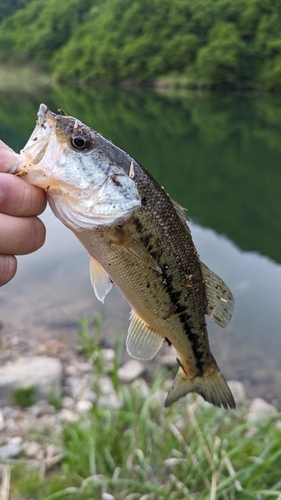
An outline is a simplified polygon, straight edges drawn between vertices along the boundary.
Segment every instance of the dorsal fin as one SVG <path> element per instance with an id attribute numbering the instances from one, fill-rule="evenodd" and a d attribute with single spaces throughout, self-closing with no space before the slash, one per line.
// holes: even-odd
<path id="1" fill-rule="evenodd" d="M 130 318 L 131 319 L 128 331 L 128 335 L 126 341 L 126 345 L 128 354 L 137 359 L 145 360 L 152 359 L 156 354 L 163 344 L 164 338 L 160 335 L 149 328 L 145 322 L 132 310 Z"/>
<path id="2" fill-rule="evenodd" d="M 205 284 L 206 293 L 208 302 L 207 309 L 207 313 L 212 320 L 222 327 L 226 326 L 230 320 L 232 316 L 234 305 L 234 299 L 232 293 L 222 279 L 209 269 L 206 265 L 201 262 L 201 268 L 202 274 Z"/>
<path id="3" fill-rule="evenodd" d="M 222 327 L 226 326 L 232 317 L 234 305 L 234 299 L 230 290 L 220 277 L 208 268 L 204 263 L 200 262 L 203 279 L 204 279 L 208 305 L 206 313 L 210 316 L 211 319 Z M 188 223 L 189 219 L 185 213 L 186 209 L 176 202 L 172 200 L 175 209 L 179 217 L 184 224 L 188 232 L 191 233 Z"/>
<path id="4" fill-rule="evenodd" d="M 101 265 L 94 257 L 90 256 L 90 275 L 91 283 L 93 287 L 97 299 L 104 303 L 104 299 L 107 294 L 112 288 L 112 283 L 109 277 Z"/>
<path id="5" fill-rule="evenodd" d="M 185 226 L 189 233 L 190 233 L 190 228 L 188 224 L 189 221 L 190 223 L 190 220 L 186 214 L 187 209 L 182 206 L 173 200 L 171 200 L 176 211 L 180 219 Z"/>

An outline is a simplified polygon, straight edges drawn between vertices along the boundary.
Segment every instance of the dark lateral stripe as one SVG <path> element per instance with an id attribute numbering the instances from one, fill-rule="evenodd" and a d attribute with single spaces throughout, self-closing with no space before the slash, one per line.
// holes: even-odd
<path id="1" fill-rule="evenodd" d="M 142 233 L 144 228 L 143 227 L 143 226 L 140 220 L 138 219 L 140 218 L 134 217 L 133 222 L 135 226 L 136 230 L 138 233 Z"/>
<path id="2" fill-rule="evenodd" d="M 174 314 L 178 314 L 180 321 L 183 325 L 184 331 L 187 336 L 192 348 L 193 354 L 196 361 L 196 367 L 198 371 L 198 376 L 203 376 L 203 368 L 204 364 L 202 358 L 203 358 L 203 354 L 197 333 L 193 333 L 189 325 L 190 315 L 186 311 L 185 307 L 181 304 L 179 304 L 179 300 L 182 293 L 174 291 L 172 284 L 172 280 L 166 271 L 165 263 L 162 267 L 163 273 L 162 277 L 165 280 L 166 284 L 165 286 L 172 303 L 178 305 L 177 309 Z"/>
<path id="3" fill-rule="evenodd" d="M 180 320 L 183 325 L 184 332 L 187 336 L 192 348 L 193 354 L 196 361 L 196 367 L 198 371 L 198 376 L 203 376 L 203 368 L 204 364 L 202 359 L 203 355 L 197 334 L 193 333 L 189 325 L 190 315 L 186 312 L 186 308 L 179 303 L 183 291 L 175 291 L 172 284 L 172 278 L 167 274 L 168 265 L 164 263 L 161 263 L 162 274 L 161 276 L 162 282 L 166 284 L 162 286 L 164 286 L 170 298 L 171 303 L 177 306 L 177 308 L 174 314 L 178 314 Z M 149 245 L 152 234 L 144 234 L 144 228 L 140 220 L 136 216 L 134 219 L 134 224 L 137 232 L 142 235 L 141 240 L 143 245 L 146 247 Z M 157 255 L 149 249 L 149 251 L 152 257 L 157 261 Z"/>
<path id="4" fill-rule="evenodd" d="M 203 366 L 204 364 L 202 359 L 203 357 L 203 353 L 201 349 L 200 343 L 198 341 L 198 336 L 197 334 L 192 332 L 186 319 L 186 315 L 185 313 L 181 313 L 180 315 L 179 313 L 179 318 L 182 324 L 183 324 L 184 330 L 190 342 L 192 349 L 196 362 L 196 366 L 198 370 L 198 376 L 203 376 Z"/>

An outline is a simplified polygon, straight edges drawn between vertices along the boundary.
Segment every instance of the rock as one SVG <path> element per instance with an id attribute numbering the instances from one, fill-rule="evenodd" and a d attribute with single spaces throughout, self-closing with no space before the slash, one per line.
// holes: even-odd
<path id="1" fill-rule="evenodd" d="M 4 408 L 3 406 L 2 412 L 5 419 L 17 419 L 20 415 L 20 411 L 18 408 L 14 408 L 9 406 L 5 406 Z"/>
<path id="2" fill-rule="evenodd" d="M 5 445 L 0 447 L 0 459 L 4 461 L 10 458 L 13 458 L 19 455 L 23 449 L 22 441 L 22 437 L 17 436 L 10 439 L 9 443 Z"/>
<path id="3" fill-rule="evenodd" d="M 8 361 L 12 358 L 13 354 L 14 353 L 10 350 L 4 350 L 6 351 L 1 351 L 0 354 L 0 364 L 2 364 Z"/>
<path id="4" fill-rule="evenodd" d="M 31 414 L 37 417 L 41 416 L 42 415 L 51 415 L 56 413 L 56 411 L 55 407 L 51 404 L 50 404 L 43 400 L 39 401 L 38 402 L 38 403 L 29 407 L 28 410 Z"/>
<path id="5" fill-rule="evenodd" d="M 92 383 L 89 377 L 77 378 L 79 377 L 68 377 L 65 382 L 65 393 L 72 398 L 76 400 L 79 399 L 86 399 L 90 401 L 95 402 L 96 398 L 95 394 L 91 388 Z"/>
<path id="6" fill-rule="evenodd" d="M 112 495 L 105 492 L 103 493 L 102 494 L 102 500 L 115 500 L 115 497 Z"/>
<path id="7" fill-rule="evenodd" d="M 40 461 L 39 462 L 44 460 L 44 451 L 43 449 L 39 449 L 36 456 L 36 460 Z"/>
<path id="8" fill-rule="evenodd" d="M 76 407 L 76 411 L 81 414 L 85 414 L 86 413 L 92 408 L 93 404 L 91 401 L 87 400 L 81 400 L 77 402 Z"/>
<path id="9" fill-rule="evenodd" d="M 251 403 L 249 409 L 247 419 L 249 421 L 251 421 L 261 417 L 276 413 L 277 411 L 276 407 L 270 404 L 264 400 L 260 398 L 255 398 Z"/>
<path id="10" fill-rule="evenodd" d="M 128 361 L 122 366 L 118 369 L 118 375 L 120 382 L 126 383 L 130 383 L 132 382 L 143 374 L 145 370 L 145 366 L 143 364 L 138 361 L 134 359 Z"/>
<path id="11" fill-rule="evenodd" d="M 77 377 L 84 374 L 89 373 L 93 371 L 93 367 L 91 362 L 79 362 L 75 360 L 71 360 L 73 361 L 65 367 L 65 372 L 67 376 L 72 377 Z"/>
<path id="12" fill-rule="evenodd" d="M 115 352 L 114 350 L 109 348 L 106 348 L 102 350 L 102 354 L 105 362 L 112 362 L 114 360 L 115 356 Z"/>
<path id="13" fill-rule="evenodd" d="M 7 419 L 5 422 L 5 434 L 10 435 L 17 431 L 17 427 L 16 423 L 14 419 Z"/>
<path id="14" fill-rule="evenodd" d="M 28 442 L 24 443 L 24 447 L 23 445 L 25 455 L 29 458 L 33 458 L 38 456 L 37 455 L 41 447 L 39 443 L 35 441 L 30 441 L 32 442 Z"/>
<path id="15" fill-rule="evenodd" d="M 79 415 L 73 411 L 66 408 L 63 408 L 59 413 L 59 420 L 62 421 L 75 422 L 79 421 Z"/>
<path id="16" fill-rule="evenodd" d="M 0 432 L 5 426 L 5 421 L 4 416 L 2 412 L 0 412 Z"/>
<path id="17" fill-rule="evenodd" d="M 39 345 L 37 350 L 40 355 L 44 355 L 53 357 L 57 357 L 60 351 L 66 349 L 66 345 L 60 341 L 56 339 L 50 339 L 43 342 L 45 343 Z"/>
<path id="18" fill-rule="evenodd" d="M 246 395 L 244 385 L 239 381 L 233 380 L 229 380 L 231 381 L 227 381 L 227 383 L 232 393 L 234 398 L 237 405 L 242 405 L 246 403 Z"/>
<path id="19" fill-rule="evenodd" d="M 48 444 L 46 448 L 46 456 L 47 460 L 49 460 L 56 456 L 61 455 L 62 449 L 57 446 L 56 446 L 53 444 Z"/>
<path id="20" fill-rule="evenodd" d="M 36 399 L 47 399 L 51 396 L 60 397 L 61 393 L 62 367 L 61 362 L 57 359 L 44 356 L 30 356 L 32 357 L 21 358 L 0 368 L 0 406 L 5 406 L 14 403 L 13 398 L 13 391 L 18 388 L 25 388 L 34 387 Z"/>
<path id="21" fill-rule="evenodd" d="M 70 365 L 66 366 L 65 371 L 66 375 L 69 377 L 75 377 L 77 374 L 77 366 L 76 366 L 72 364 L 73 365 Z"/>
<path id="22" fill-rule="evenodd" d="M 77 367 L 78 371 L 85 373 L 91 372 L 93 369 L 93 367 L 91 363 L 89 362 L 83 362 L 79 363 L 78 362 Z"/>
<path id="23" fill-rule="evenodd" d="M 68 396 L 64 396 L 62 399 L 62 406 L 65 408 L 69 408 L 69 409 L 73 408 L 75 403 L 73 398 L 72 398 Z"/>
<path id="24" fill-rule="evenodd" d="M 98 381 L 100 391 L 103 395 L 106 394 L 115 393 L 115 390 L 112 381 L 109 377 L 100 377 Z"/>

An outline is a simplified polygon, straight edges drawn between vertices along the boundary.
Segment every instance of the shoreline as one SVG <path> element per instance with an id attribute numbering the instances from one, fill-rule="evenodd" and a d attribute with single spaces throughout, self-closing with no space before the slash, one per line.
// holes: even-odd
<path id="1" fill-rule="evenodd" d="M 35 88 L 40 88 L 44 87 L 53 86 L 55 82 L 53 77 L 50 75 L 41 71 L 34 66 L 21 66 L 17 67 L 0 63 L 0 92 L 8 90 L 17 90 L 28 91 L 32 89 L 33 93 Z"/>
<path id="2" fill-rule="evenodd" d="M 125 90 L 144 89 L 149 89 L 161 94 L 175 94 L 184 97 L 187 92 L 191 91 L 200 93 L 203 92 L 215 92 L 238 93 L 250 92 L 251 93 L 274 94 L 279 93 L 261 86 L 243 87 L 236 89 L 228 87 L 218 88 L 211 88 L 204 86 L 199 82 L 191 84 L 187 75 L 167 75 L 156 78 L 152 81 L 146 82 L 140 82 L 136 80 L 125 80 L 118 82 L 98 81 L 86 82 L 78 79 L 71 87 L 81 89 L 88 87 L 95 87 L 95 88 L 107 86 L 120 88 Z M 67 85 L 67 83 L 58 80 L 50 73 L 46 73 L 36 66 L 32 65 L 13 66 L 13 65 L 0 63 L 0 92 L 13 89 L 28 91 L 32 88 L 32 91 L 37 88 L 51 87 Z"/>

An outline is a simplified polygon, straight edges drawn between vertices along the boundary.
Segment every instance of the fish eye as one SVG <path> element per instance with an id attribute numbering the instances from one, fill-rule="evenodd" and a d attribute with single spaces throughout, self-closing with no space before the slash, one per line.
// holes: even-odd
<path id="1" fill-rule="evenodd" d="M 91 146 L 91 140 L 82 136 L 76 136 L 71 138 L 71 143 L 72 147 L 76 149 L 81 150 L 89 149 Z"/>

